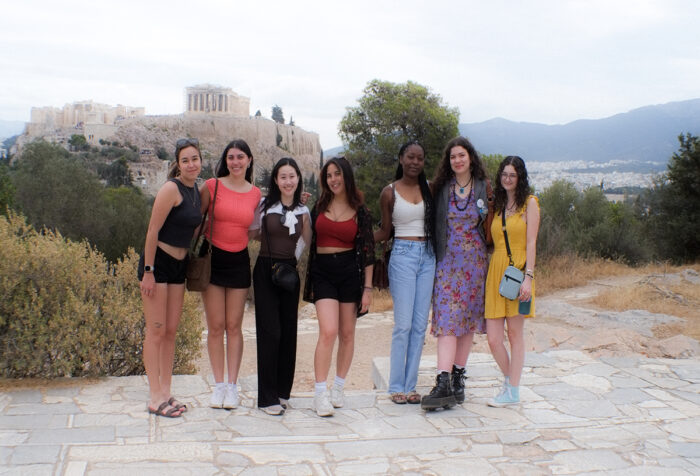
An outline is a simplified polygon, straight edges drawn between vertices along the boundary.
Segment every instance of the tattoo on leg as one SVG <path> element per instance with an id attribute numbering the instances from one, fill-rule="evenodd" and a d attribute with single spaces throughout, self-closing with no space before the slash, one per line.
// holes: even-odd
<path id="1" fill-rule="evenodd" d="M 161 322 L 157 322 L 154 324 L 156 328 L 161 328 L 163 324 Z"/>

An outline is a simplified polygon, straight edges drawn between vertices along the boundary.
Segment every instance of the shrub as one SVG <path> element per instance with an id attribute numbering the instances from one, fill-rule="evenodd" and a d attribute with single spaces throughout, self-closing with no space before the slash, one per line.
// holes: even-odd
<path id="1" fill-rule="evenodd" d="M 0 376 L 5 378 L 32 377 L 47 378 L 69 376 L 131 375 L 144 373 L 141 354 L 144 331 L 144 321 L 139 287 L 135 274 L 138 257 L 132 249 L 120 260 L 112 265 L 86 242 L 73 242 L 49 230 L 37 231 L 21 216 L 11 213 L 6 217 L 0 217 Z M 187 294 L 177 339 L 174 373 L 194 372 L 194 360 L 198 355 L 202 329 L 197 295 Z"/>

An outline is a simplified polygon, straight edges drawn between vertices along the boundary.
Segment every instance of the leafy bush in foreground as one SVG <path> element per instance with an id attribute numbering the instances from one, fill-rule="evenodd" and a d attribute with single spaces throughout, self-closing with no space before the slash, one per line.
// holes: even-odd
<path id="1" fill-rule="evenodd" d="M 39 377 L 46 378 L 67 376 L 130 375 L 144 373 L 141 354 L 144 331 L 144 322 L 139 288 L 135 273 L 138 257 L 131 248 L 123 258 L 112 265 L 85 242 L 73 242 L 52 231 L 38 232 L 20 216 L 10 213 L 8 217 L 0 216 L 0 377 Z M 193 373 L 193 361 L 198 356 L 202 328 L 199 309 L 199 296 L 187 293 L 176 344 L 174 373 Z"/>

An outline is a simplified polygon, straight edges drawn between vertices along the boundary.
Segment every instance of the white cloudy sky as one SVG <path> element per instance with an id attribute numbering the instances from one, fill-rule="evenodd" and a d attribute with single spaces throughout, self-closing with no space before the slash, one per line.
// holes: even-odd
<path id="1" fill-rule="evenodd" d="M 412 80 L 428 86 L 461 112 L 460 122 L 474 122 L 499 117 L 528 122 L 563 123 L 582 118 L 600 118 L 646 105 L 700 97 L 700 2 L 669 0 L 533 0 L 528 2 L 497 0 L 311 1 L 217 0 L 183 1 L 0 0 L 0 119 L 28 121 L 31 106 L 57 106 L 83 99 L 145 107 L 148 114 L 174 114 L 184 111 L 184 87 L 205 82 L 222 85 L 251 98 L 251 115 L 259 108 L 267 118 L 275 103 L 301 127 L 318 132 L 324 149 L 340 145 L 336 127 L 347 106 L 353 106 L 368 81 L 375 78 L 397 82 Z"/>

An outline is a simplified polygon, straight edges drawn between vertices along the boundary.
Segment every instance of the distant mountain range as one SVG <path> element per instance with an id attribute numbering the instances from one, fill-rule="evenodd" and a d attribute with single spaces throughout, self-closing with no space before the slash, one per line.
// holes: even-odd
<path id="1" fill-rule="evenodd" d="M 646 106 L 606 118 L 594 120 L 578 120 L 562 125 L 549 125 L 537 123 L 516 122 L 501 118 L 497 118 L 482 122 L 458 124 L 460 133 L 470 139 L 481 154 L 521 155 L 526 161 L 582 161 L 604 163 L 614 160 L 665 163 L 678 148 L 678 134 L 689 132 L 700 136 L 700 98 L 660 105 Z M 324 157 L 330 157 L 343 151 L 343 146 L 324 150 Z"/>
<path id="2" fill-rule="evenodd" d="M 21 134 L 24 130 L 25 122 L 20 121 L 16 121 L 0 120 L 0 142 L 7 138 L 17 135 Z"/>
<path id="3" fill-rule="evenodd" d="M 527 161 L 567 161 L 580 160 L 605 163 L 614 160 L 632 160 L 642 162 L 651 161 L 665 164 L 678 147 L 677 135 L 688 132 L 700 136 L 700 98 L 677 102 L 643 107 L 602 119 L 592 120 L 578 120 L 562 125 L 548 125 L 535 123 L 515 122 L 500 118 L 478 123 L 459 124 L 459 132 L 469 138 L 481 154 L 521 155 Z"/>

